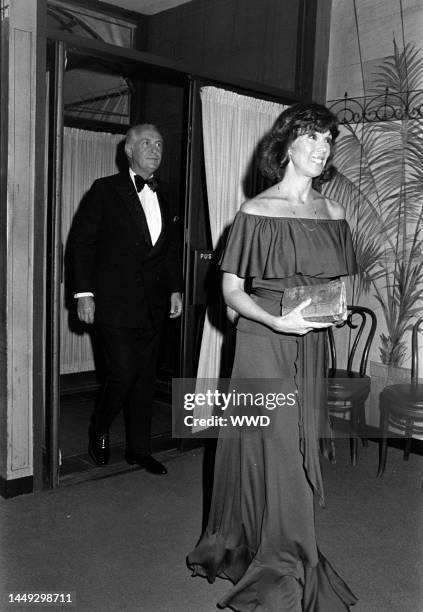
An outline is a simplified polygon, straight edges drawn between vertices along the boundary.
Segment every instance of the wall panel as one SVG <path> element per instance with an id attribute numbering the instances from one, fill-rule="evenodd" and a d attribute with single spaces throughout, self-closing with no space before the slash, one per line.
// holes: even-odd
<path id="1" fill-rule="evenodd" d="M 294 92 L 296 83 L 297 37 L 301 0 L 202 0 L 194 1 L 156 15 L 149 18 L 147 48 L 149 52 L 185 62 L 202 73 L 218 73 Z"/>

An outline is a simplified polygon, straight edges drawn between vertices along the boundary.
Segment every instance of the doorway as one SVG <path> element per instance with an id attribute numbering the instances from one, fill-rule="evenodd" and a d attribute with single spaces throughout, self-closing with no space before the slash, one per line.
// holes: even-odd
<path id="1" fill-rule="evenodd" d="M 73 217 L 82 198 L 96 178 L 116 173 L 119 169 L 124 135 L 130 125 L 145 121 L 157 125 L 164 137 L 165 151 L 159 173 L 175 199 L 182 219 L 187 217 L 187 187 L 189 136 L 190 82 L 187 76 L 177 72 L 153 70 L 128 58 L 94 55 L 75 48 L 69 49 L 62 42 L 49 42 L 48 47 L 49 118 L 48 123 L 48 220 L 46 373 L 47 401 L 45 420 L 45 463 L 48 486 L 54 487 L 130 469 L 124 459 L 124 426 L 122 414 L 117 417 L 110 432 L 111 446 L 111 460 L 108 466 L 100 468 L 93 464 L 87 453 L 89 421 L 102 380 L 102 359 L 92 330 L 77 320 L 74 301 L 70 288 L 67 241 Z M 153 453 L 177 447 L 177 441 L 172 439 L 171 380 L 183 371 L 183 322 L 179 319 L 168 321 L 161 344 L 152 433 Z M 182 244 L 187 243 L 186 237 L 182 237 Z"/>

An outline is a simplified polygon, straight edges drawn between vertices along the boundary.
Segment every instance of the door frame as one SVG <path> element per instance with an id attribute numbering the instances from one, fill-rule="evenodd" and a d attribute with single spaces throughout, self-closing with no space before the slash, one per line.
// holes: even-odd
<path id="1" fill-rule="evenodd" d="M 55 40 L 51 59 L 53 64 L 50 73 L 48 93 L 47 143 L 48 149 L 47 180 L 47 230 L 46 241 L 47 245 L 46 284 L 46 315 L 45 326 L 46 334 L 45 345 L 46 349 L 45 360 L 45 441 L 46 455 L 45 459 L 46 479 L 51 489 L 59 487 L 60 463 L 59 434 L 60 406 L 60 331 L 61 287 L 63 276 L 62 215 L 62 171 L 63 149 L 63 88 L 66 50 L 65 43 Z"/>
<path id="2" fill-rule="evenodd" d="M 47 35 L 46 44 L 53 46 L 53 64 L 50 71 L 48 99 L 49 115 L 47 120 L 48 148 L 47 188 L 46 251 L 46 303 L 44 324 L 45 328 L 45 402 L 44 429 L 39 435 L 41 439 L 35 440 L 36 446 L 41 445 L 45 448 L 43 466 L 43 480 L 47 486 L 54 489 L 60 486 L 60 455 L 59 436 L 60 414 L 60 375 L 61 285 L 63 281 L 63 253 L 61 216 L 62 206 L 62 178 L 64 121 L 63 88 L 66 53 L 70 45 L 59 37 L 51 38 Z M 91 54 L 90 49 L 72 46 L 72 51 L 82 51 L 88 55 L 93 55 L 109 60 L 117 59 L 137 64 L 131 51 L 118 48 L 121 52 L 115 57 L 110 51 L 110 45 L 98 44 L 96 40 L 95 51 Z M 189 84 L 188 75 L 170 68 L 165 68 L 171 80 L 175 79 L 187 88 Z M 152 67 L 143 63 L 141 69 L 142 73 L 153 74 Z M 189 137 L 189 129 L 182 129 L 182 137 Z M 185 165 L 185 179 L 181 182 L 186 185 L 187 165 Z M 181 333 L 180 343 L 182 356 L 183 333 Z M 186 118 L 182 117 L 182 122 L 186 122 Z M 184 227 L 184 245 L 186 231 Z M 106 51 L 100 47 L 108 47 Z"/>

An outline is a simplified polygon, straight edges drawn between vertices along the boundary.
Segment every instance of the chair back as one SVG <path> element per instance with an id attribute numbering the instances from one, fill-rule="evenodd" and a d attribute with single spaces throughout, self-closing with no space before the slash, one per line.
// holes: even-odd
<path id="1" fill-rule="evenodd" d="M 347 365 L 347 370 L 352 372 L 356 352 L 359 359 L 359 374 L 361 377 L 365 376 L 370 349 L 375 334 L 377 321 L 374 312 L 370 309 L 366 307 L 355 305 L 347 305 L 347 320 L 335 326 L 339 328 L 344 326 L 356 331 L 353 343 L 349 350 Z M 337 367 L 336 349 L 333 329 L 329 326 L 328 331 L 329 348 L 331 360 L 331 369 L 336 371 Z M 359 323 L 355 322 L 354 315 L 360 316 Z M 358 354 L 358 349 L 360 343 L 361 358 Z"/>
<path id="2" fill-rule="evenodd" d="M 423 321 L 423 317 L 420 317 L 413 326 L 412 331 L 412 350 L 411 373 L 411 380 L 413 384 L 418 384 L 419 375 L 418 370 L 418 337 L 419 329 Z"/>

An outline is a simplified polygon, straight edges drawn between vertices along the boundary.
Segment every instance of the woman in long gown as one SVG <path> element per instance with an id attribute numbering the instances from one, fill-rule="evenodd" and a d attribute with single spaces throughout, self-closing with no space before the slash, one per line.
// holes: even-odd
<path id="1" fill-rule="evenodd" d="M 237 436 L 220 435 L 217 447 L 213 493 L 207 529 L 186 561 L 193 572 L 214 581 L 217 576 L 230 579 L 234 585 L 217 606 L 241 612 L 334 612 L 349 609 L 357 600 L 316 546 L 313 501 L 315 495 L 323 504 L 323 488 L 320 470 L 318 441 L 325 414 L 326 323 L 309 322 L 302 317 L 302 310 L 311 302 L 305 301 L 287 315 L 281 316 L 281 298 L 285 288 L 319 283 L 355 273 L 356 267 L 350 232 L 342 206 L 320 195 L 311 185 L 316 177 L 324 179 L 329 170 L 333 144 L 338 132 L 336 118 L 323 105 L 300 103 L 287 109 L 280 115 L 261 148 L 260 165 L 262 172 L 274 181 L 274 185 L 243 205 L 234 220 L 221 262 L 223 273 L 223 293 L 226 303 L 239 314 L 232 381 L 250 379 L 252 388 L 260 389 L 260 379 L 280 379 L 285 390 L 295 389 L 296 404 L 272 412 L 278 430 L 267 436 L 261 427 Z"/>

